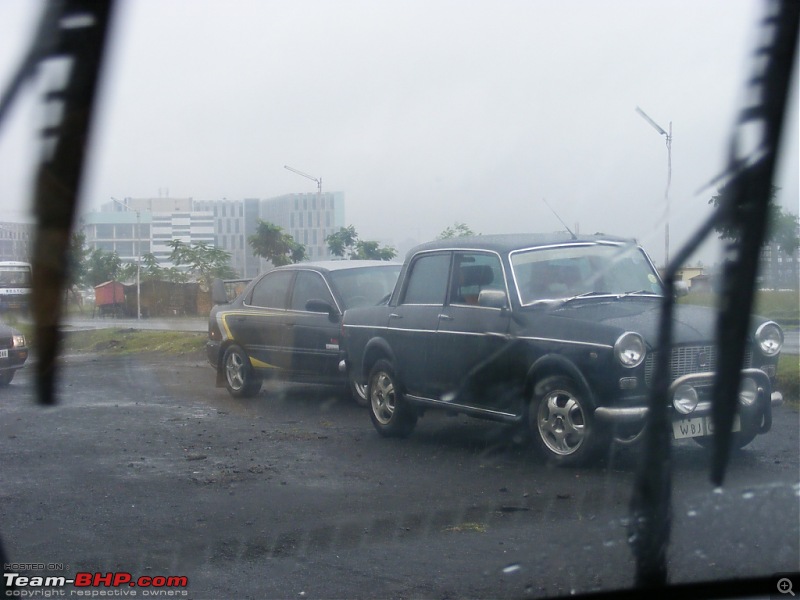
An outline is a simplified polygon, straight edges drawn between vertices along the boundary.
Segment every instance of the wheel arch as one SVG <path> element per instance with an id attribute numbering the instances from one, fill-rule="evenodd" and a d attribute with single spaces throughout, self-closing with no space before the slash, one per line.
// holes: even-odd
<path id="1" fill-rule="evenodd" d="M 530 403 L 536 384 L 546 378 L 554 376 L 565 376 L 574 381 L 585 395 L 589 406 L 593 408 L 597 408 L 597 402 L 591 386 L 577 365 L 566 357 L 556 354 L 547 354 L 536 360 L 527 371 L 525 382 L 525 401 Z"/>
<path id="2" fill-rule="evenodd" d="M 369 377 L 369 373 L 376 362 L 382 359 L 389 361 L 397 371 L 397 365 L 394 353 L 386 340 L 382 338 L 376 337 L 368 341 L 365 347 L 360 371 L 361 377 L 365 380 Z"/>

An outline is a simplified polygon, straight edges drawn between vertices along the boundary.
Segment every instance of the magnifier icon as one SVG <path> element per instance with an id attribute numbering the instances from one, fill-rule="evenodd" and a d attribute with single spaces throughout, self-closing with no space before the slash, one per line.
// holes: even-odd
<path id="1" fill-rule="evenodd" d="M 781 578 L 777 583 L 777 587 L 778 591 L 782 594 L 790 594 L 793 598 L 795 595 L 792 589 L 793 585 L 791 580 L 787 578 Z"/>

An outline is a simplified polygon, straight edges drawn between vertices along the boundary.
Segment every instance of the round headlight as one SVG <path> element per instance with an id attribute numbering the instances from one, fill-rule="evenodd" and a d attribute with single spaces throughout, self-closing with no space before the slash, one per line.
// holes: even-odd
<path id="1" fill-rule="evenodd" d="M 781 328 L 775 323 L 770 321 L 759 326 L 756 332 L 756 340 L 762 353 L 767 356 L 774 356 L 779 353 L 783 345 L 784 337 Z"/>
<path id="2" fill-rule="evenodd" d="M 756 381 L 751 378 L 747 377 L 741 381 L 739 392 L 739 402 L 745 406 L 751 406 L 757 399 L 759 390 Z"/>
<path id="3" fill-rule="evenodd" d="M 694 387 L 686 383 L 683 383 L 676 388 L 673 397 L 673 404 L 676 410 L 682 414 L 689 414 L 694 411 L 698 403 L 698 396 Z"/>
<path id="4" fill-rule="evenodd" d="M 618 361 L 626 368 L 633 368 L 639 366 L 645 358 L 646 352 L 646 347 L 643 339 L 639 334 L 631 332 L 626 332 L 619 337 L 614 346 L 615 355 Z"/>

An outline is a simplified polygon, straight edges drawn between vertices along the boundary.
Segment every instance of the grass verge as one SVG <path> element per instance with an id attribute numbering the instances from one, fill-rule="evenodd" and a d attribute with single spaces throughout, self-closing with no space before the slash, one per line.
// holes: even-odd
<path id="1" fill-rule="evenodd" d="M 205 333 L 188 332 L 139 330 L 128 328 L 104 329 L 64 332 L 62 352 L 67 353 L 108 353 L 118 355 L 133 354 L 143 352 L 160 352 L 173 355 L 184 355 L 204 352 L 206 337 Z"/>

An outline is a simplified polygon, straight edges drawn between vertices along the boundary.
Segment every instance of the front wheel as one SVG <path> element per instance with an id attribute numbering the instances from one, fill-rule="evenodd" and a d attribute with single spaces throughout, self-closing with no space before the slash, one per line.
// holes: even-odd
<path id="1" fill-rule="evenodd" d="M 226 349 L 223 359 L 223 367 L 224 371 L 226 388 L 231 396 L 238 398 L 242 398 L 251 397 L 257 395 L 261 387 L 261 379 L 255 372 L 245 351 L 240 347 L 236 345 L 232 345 Z"/>
<path id="2" fill-rule="evenodd" d="M 9 370 L 0 372 L 0 387 L 5 387 L 9 385 L 13 379 L 15 372 L 14 370 Z"/>
<path id="3" fill-rule="evenodd" d="M 603 443 L 608 437 L 594 419 L 593 412 L 587 393 L 570 378 L 563 376 L 551 376 L 537 383 L 529 407 L 528 419 L 535 445 L 550 462 L 562 466 L 574 466 L 586 464 L 599 458 Z"/>
<path id="4" fill-rule="evenodd" d="M 399 383 L 396 377 L 393 366 L 387 360 L 378 360 L 369 373 L 367 388 L 367 396 L 369 403 L 371 421 L 378 432 L 385 437 L 406 437 L 412 432 L 416 424 L 417 417 L 412 407 L 407 404 L 403 398 L 399 388 Z"/>

